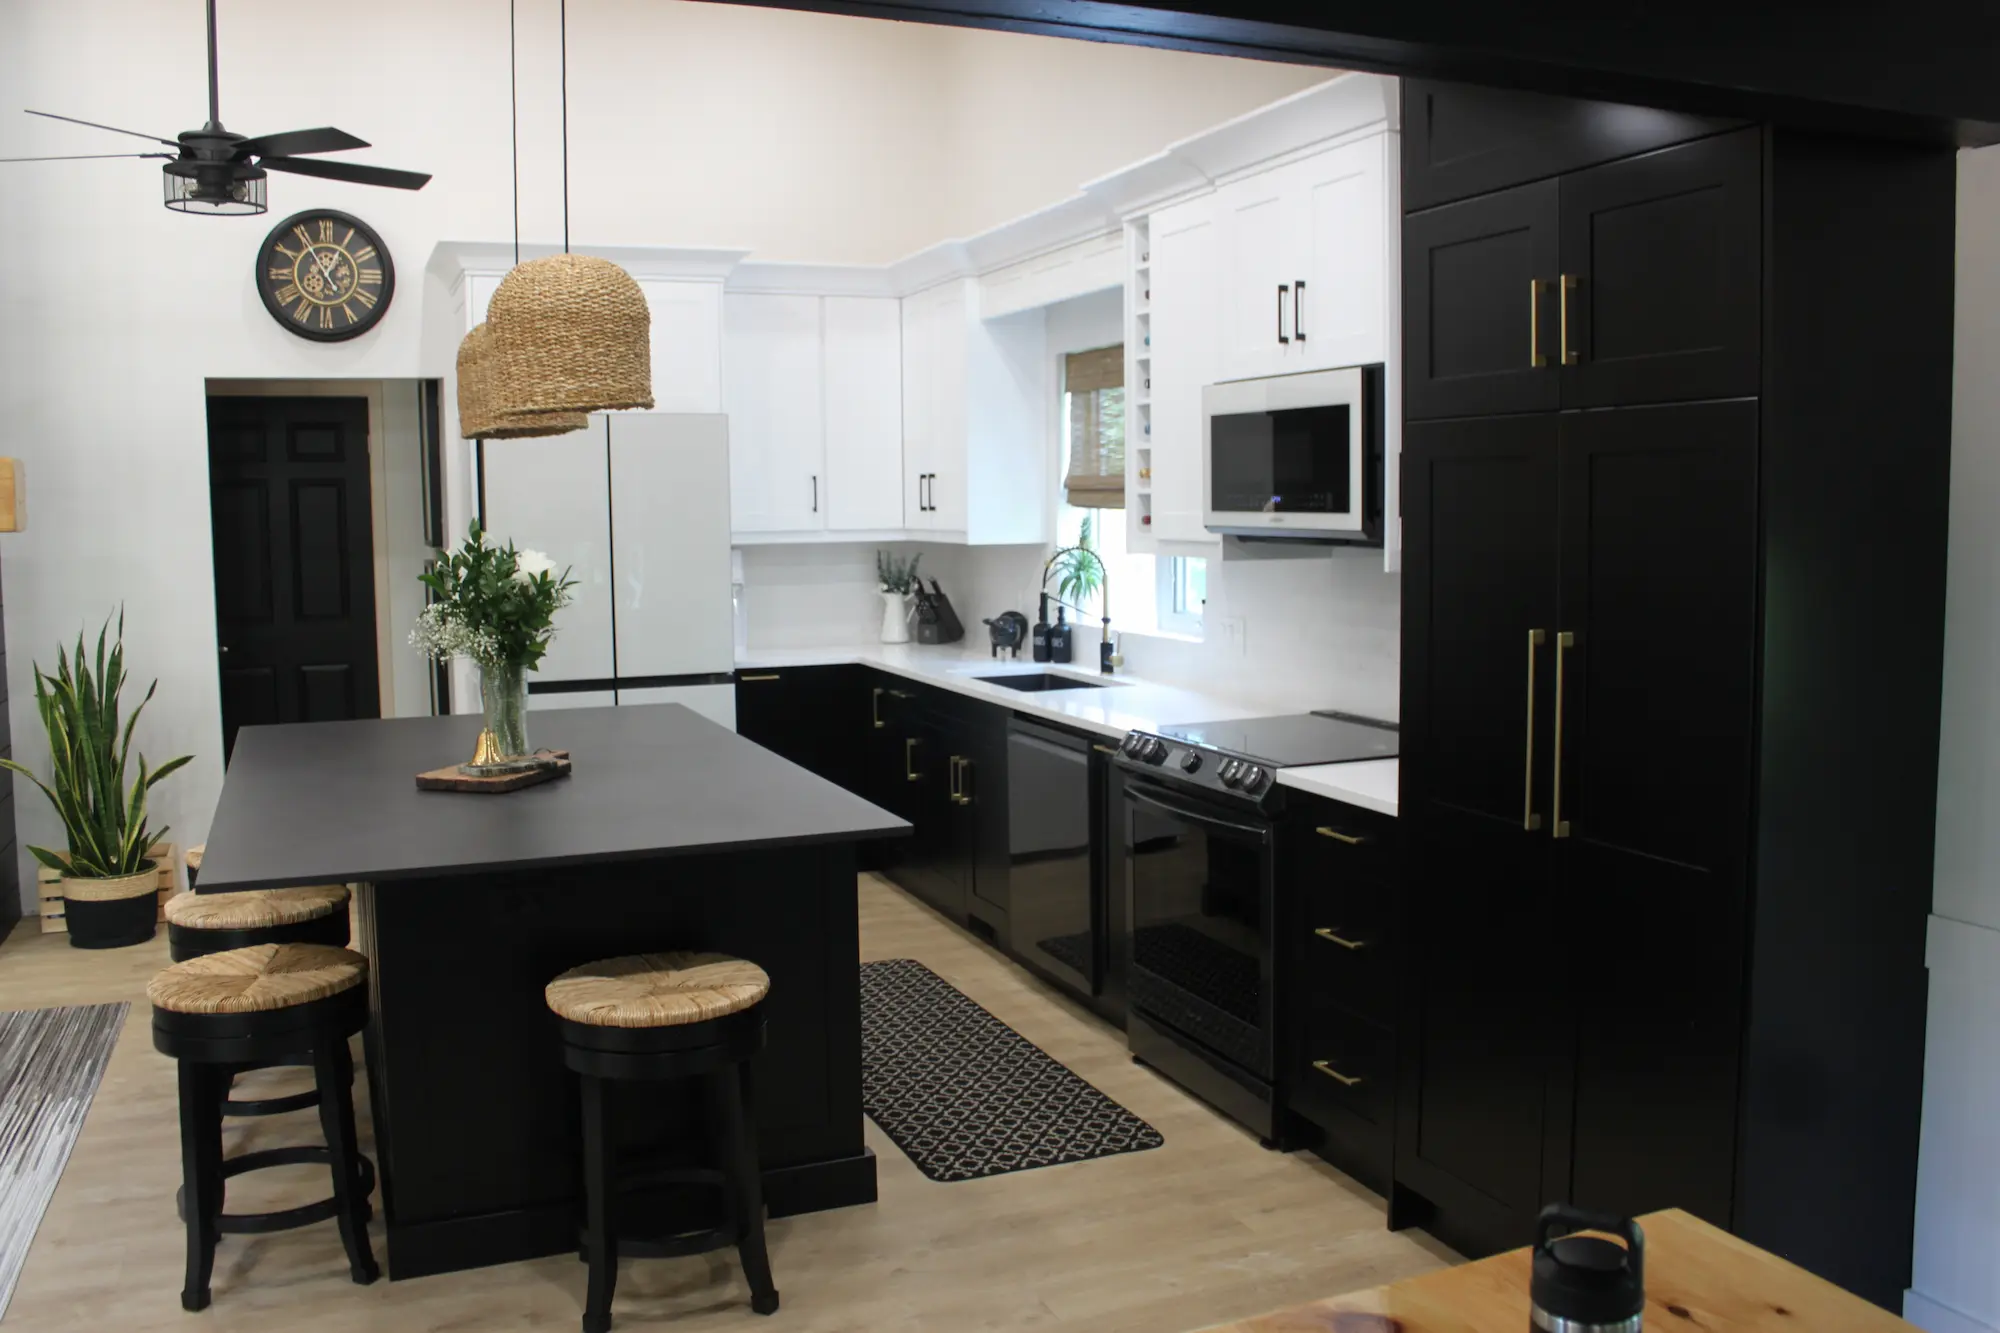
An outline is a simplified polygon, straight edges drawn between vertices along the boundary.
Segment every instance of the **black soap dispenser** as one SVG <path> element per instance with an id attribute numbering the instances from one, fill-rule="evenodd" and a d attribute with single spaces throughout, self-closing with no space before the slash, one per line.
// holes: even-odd
<path id="1" fill-rule="evenodd" d="M 1073 659 L 1073 628 L 1066 620 L 1065 608 L 1059 604 L 1057 608 L 1057 621 L 1049 635 L 1050 656 L 1052 661 L 1058 663 L 1070 663 Z"/>
<path id="2" fill-rule="evenodd" d="M 1562 1329 L 1567 1333 L 1640 1333 L 1645 1302 L 1643 1276 L 1644 1236 L 1636 1221 L 1555 1204 L 1544 1209 L 1537 1219 L 1532 1257 L 1530 1330 Z M 1603 1237 L 1571 1234 L 1584 1229 L 1618 1237 L 1622 1244 Z"/>
<path id="3" fill-rule="evenodd" d="M 1044 592 L 1040 597 L 1037 621 L 1032 628 L 1032 657 L 1034 661 L 1046 663 L 1051 660 L 1051 628 L 1047 620 L 1048 604 L 1048 596 Z"/>

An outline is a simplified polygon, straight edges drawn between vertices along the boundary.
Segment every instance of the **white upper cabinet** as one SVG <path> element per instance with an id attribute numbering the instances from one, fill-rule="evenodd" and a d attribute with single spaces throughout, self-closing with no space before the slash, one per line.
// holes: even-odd
<path id="1" fill-rule="evenodd" d="M 819 502 L 827 530 L 847 532 L 894 530 L 904 527 L 902 412 L 901 303 L 891 297 L 825 297 L 822 311 L 825 465 Z"/>
<path id="2" fill-rule="evenodd" d="M 674 413 L 713 413 L 722 411 L 722 288 L 719 282 L 639 279 L 651 315 L 650 344 L 654 411 Z"/>
<path id="3" fill-rule="evenodd" d="M 1215 380 L 1228 318 L 1222 311 L 1226 271 L 1219 241 L 1218 200 L 1211 194 L 1157 211 L 1150 218 L 1152 375 L 1151 448 L 1152 534 L 1157 541 L 1214 545 L 1220 541 L 1204 527 L 1202 387 Z"/>
<path id="4" fill-rule="evenodd" d="M 826 526 L 821 301 L 817 296 L 731 294 L 725 298 L 725 372 L 723 406 L 730 420 L 732 529 L 744 533 L 818 530 Z"/>
<path id="5" fill-rule="evenodd" d="M 1384 361 L 1389 357 L 1385 293 L 1393 290 L 1385 270 L 1390 135 L 1377 134 L 1229 183 L 1216 193 L 1222 248 L 1222 379 L 1249 378 Z"/>

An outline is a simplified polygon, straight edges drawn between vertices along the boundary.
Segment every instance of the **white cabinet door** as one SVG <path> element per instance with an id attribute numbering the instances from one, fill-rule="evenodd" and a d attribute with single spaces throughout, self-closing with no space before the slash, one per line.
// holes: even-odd
<path id="1" fill-rule="evenodd" d="M 928 527 L 937 531 L 964 532 L 968 526 L 968 359 L 970 338 L 977 336 L 976 293 L 971 280 L 957 280 L 944 285 L 932 315 L 933 348 L 931 407 L 934 429 L 927 467 L 931 477 L 924 491 L 929 504 Z"/>
<path id="2" fill-rule="evenodd" d="M 482 446 L 481 508 L 492 542 L 541 551 L 576 580 L 572 604 L 557 614 L 553 641 L 533 680 L 584 680 L 609 678 L 614 674 L 610 510 L 606 417 L 596 414 L 587 430 L 550 438 L 484 441 Z"/>
<path id="3" fill-rule="evenodd" d="M 941 424 L 936 411 L 937 383 L 941 359 L 937 345 L 938 305 L 935 292 L 923 292 L 902 300 L 902 430 L 903 434 L 902 489 L 905 528 L 924 531 L 936 526 L 928 497 L 929 477 Z"/>
<path id="4" fill-rule="evenodd" d="M 1379 135 L 1315 155 L 1275 173 L 1282 176 L 1289 214 L 1285 252 L 1291 267 L 1282 280 L 1293 283 L 1297 298 L 1287 370 L 1315 370 L 1386 361 L 1385 308 L 1386 251 L 1384 243 L 1387 136 Z"/>
<path id="5" fill-rule="evenodd" d="M 1217 377 L 1219 284 L 1217 270 L 1221 258 L 1213 195 L 1155 213 L 1150 220 L 1152 265 L 1153 429 L 1152 441 L 1153 535 L 1163 541 L 1214 543 L 1220 541 L 1204 529 L 1202 389 Z"/>
<path id="6" fill-rule="evenodd" d="M 734 669 L 729 516 L 730 420 L 718 414 L 626 413 L 610 418 L 610 521 L 615 542 L 617 675 L 622 679 L 726 673 Z"/>
<path id="7" fill-rule="evenodd" d="M 726 367 L 723 409 L 732 421 L 731 502 L 734 531 L 749 532 L 814 530 L 824 526 L 826 489 L 822 405 L 820 299 L 812 296 L 730 294 L 724 299 Z"/>
<path id="8" fill-rule="evenodd" d="M 649 305 L 651 368 L 655 412 L 713 413 L 722 411 L 722 291 L 720 283 L 645 279 L 639 283 Z"/>
<path id="9" fill-rule="evenodd" d="M 821 510 L 828 530 L 854 531 L 904 528 L 903 374 L 900 302 L 892 298 L 829 296 L 823 302 L 825 475 L 821 478 Z"/>
<path id="10" fill-rule="evenodd" d="M 467 276 L 467 332 L 485 321 L 488 308 L 493 295 L 504 276 L 500 274 L 474 273 Z"/>
<path id="11" fill-rule="evenodd" d="M 1221 359 L 1219 378 L 1232 379 L 1283 373 L 1294 314 L 1290 284 L 1294 276 L 1287 254 L 1289 207 L 1284 172 L 1273 170 L 1232 183 L 1215 195 L 1219 234 L 1219 263 L 1209 279 L 1220 283 Z M 1155 302 L 1160 298 L 1160 284 L 1155 282 Z"/>

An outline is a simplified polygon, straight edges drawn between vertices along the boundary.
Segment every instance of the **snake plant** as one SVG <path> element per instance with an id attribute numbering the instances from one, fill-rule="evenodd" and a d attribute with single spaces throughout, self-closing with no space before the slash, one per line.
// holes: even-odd
<path id="1" fill-rule="evenodd" d="M 177 757 L 153 769 L 138 755 L 138 779 L 128 789 L 125 778 L 134 730 L 144 708 L 157 690 L 157 680 L 120 728 L 120 695 L 126 682 L 122 611 L 118 618 L 118 637 L 106 653 L 111 621 L 101 629 L 93 664 L 86 656 L 84 636 L 79 634 L 73 658 L 59 647 L 58 671 L 51 677 L 35 666 L 36 706 L 50 741 L 52 777 L 46 784 L 28 768 L 12 760 L 0 759 L 0 766 L 25 775 L 45 793 L 63 822 L 68 840 L 68 858 L 49 849 L 30 845 L 29 850 L 41 864 L 68 876 L 80 878 L 115 878 L 139 873 L 145 866 L 147 850 L 168 831 L 147 828 L 147 797 L 151 787 L 190 761 L 190 756 Z"/>

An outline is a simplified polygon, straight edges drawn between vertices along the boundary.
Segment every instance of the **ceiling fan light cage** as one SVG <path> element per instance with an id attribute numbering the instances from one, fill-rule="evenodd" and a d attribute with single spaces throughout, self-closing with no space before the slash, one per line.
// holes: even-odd
<path id="1" fill-rule="evenodd" d="M 175 161 L 167 164 L 162 169 L 164 204 L 170 210 L 199 215 L 234 216 L 262 214 L 267 211 L 267 175 L 261 168 Z"/>
<path id="2" fill-rule="evenodd" d="M 461 342 L 457 357 L 457 393 L 461 439 L 506 439 L 546 437 L 579 431 L 588 427 L 587 415 L 581 412 L 500 413 L 491 409 L 491 384 L 495 358 L 492 336 L 486 323 L 473 328 Z"/>
<path id="3" fill-rule="evenodd" d="M 650 313 L 642 289 L 621 267 L 601 258 L 565 254 L 526 261 L 510 271 L 492 297 L 488 312 L 494 358 L 489 405 L 499 414 L 649 409 L 654 405 L 650 379 Z"/>

